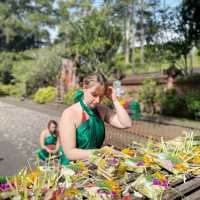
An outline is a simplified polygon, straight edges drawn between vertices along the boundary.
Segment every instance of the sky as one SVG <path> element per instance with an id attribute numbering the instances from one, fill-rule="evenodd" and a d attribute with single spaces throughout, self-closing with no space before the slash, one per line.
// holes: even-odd
<path id="1" fill-rule="evenodd" d="M 165 1 L 166 5 L 166 6 L 173 7 L 175 7 L 179 5 L 182 1 L 183 0 L 161 0 L 161 6 L 163 3 L 163 6 Z M 58 33 L 58 29 L 56 28 L 54 29 L 52 29 L 50 30 L 51 40 L 52 41 L 56 38 Z M 99 5 L 102 3 L 102 0 L 96 0 L 96 4 Z M 146 0 L 147 2 L 149 1 L 147 0 Z"/>
<path id="2" fill-rule="evenodd" d="M 182 0 L 166 0 L 166 4 L 170 6 L 174 7 L 180 4 Z"/>

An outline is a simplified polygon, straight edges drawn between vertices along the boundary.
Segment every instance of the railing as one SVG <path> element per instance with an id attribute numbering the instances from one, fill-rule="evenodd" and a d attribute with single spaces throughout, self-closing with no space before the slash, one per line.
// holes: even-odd
<path id="1" fill-rule="evenodd" d="M 144 121 L 140 120 L 142 121 L 133 121 L 133 124 L 131 128 L 125 129 L 121 129 L 115 128 L 109 125 L 106 125 L 106 135 L 105 144 L 112 145 L 119 149 L 125 148 L 126 147 L 133 141 L 145 142 L 146 141 L 150 138 L 154 139 L 155 140 L 160 140 L 161 137 L 165 140 L 173 139 L 174 138 L 181 135 L 184 131 L 190 131 L 194 129 L 181 126 L 180 126 L 169 124 L 152 122 L 148 121 Z"/>

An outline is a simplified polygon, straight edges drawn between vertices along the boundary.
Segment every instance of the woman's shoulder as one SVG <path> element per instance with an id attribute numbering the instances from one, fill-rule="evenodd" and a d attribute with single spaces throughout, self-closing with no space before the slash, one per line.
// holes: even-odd
<path id="1" fill-rule="evenodd" d="M 44 129 L 41 133 L 41 135 L 46 136 L 50 133 L 49 132 L 48 128 Z"/>
<path id="2" fill-rule="evenodd" d="M 69 118 L 71 120 L 75 119 L 74 120 L 79 116 L 81 111 L 81 107 L 80 107 L 79 103 L 76 103 L 72 105 L 65 109 L 62 114 L 62 117 L 67 118 Z"/>

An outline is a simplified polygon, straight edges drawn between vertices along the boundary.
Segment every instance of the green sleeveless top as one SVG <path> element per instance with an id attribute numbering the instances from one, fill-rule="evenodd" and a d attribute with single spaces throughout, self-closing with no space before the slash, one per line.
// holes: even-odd
<path id="1" fill-rule="evenodd" d="M 83 122 L 76 130 L 76 147 L 82 149 L 93 149 L 100 148 L 102 145 L 104 141 L 105 137 L 105 128 L 104 123 L 100 117 L 98 112 L 96 108 L 95 109 L 91 109 L 82 101 L 83 93 L 82 91 L 78 91 L 75 96 L 75 100 L 76 102 L 79 101 L 82 108 L 89 116 L 89 119 Z M 70 161 L 71 160 L 68 160 L 63 151 L 62 147 L 60 147 L 60 152 L 61 150 L 62 155 L 60 159 L 60 163 L 63 165 L 68 165 Z"/>
<path id="2" fill-rule="evenodd" d="M 44 142 L 45 146 L 49 145 L 53 144 L 51 145 L 56 145 L 57 139 L 57 137 L 55 135 L 51 134 L 46 137 Z M 37 152 L 37 154 L 41 160 L 46 160 L 49 156 L 49 154 L 46 150 L 42 149 L 38 149 L 36 152 Z"/>
<path id="3" fill-rule="evenodd" d="M 45 138 L 44 144 L 47 145 L 54 144 L 55 145 L 57 141 L 57 137 L 55 135 L 51 134 Z"/>

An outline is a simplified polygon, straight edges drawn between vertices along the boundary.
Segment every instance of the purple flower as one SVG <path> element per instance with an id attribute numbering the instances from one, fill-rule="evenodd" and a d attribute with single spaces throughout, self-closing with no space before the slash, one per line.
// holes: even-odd
<path id="1" fill-rule="evenodd" d="M 111 197 L 114 198 L 115 198 L 117 194 L 115 194 L 117 193 L 112 191 L 111 193 Z"/>
<path id="2" fill-rule="evenodd" d="M 137 164 L 137 166 L 144 166 L 144 161 L 139 161 Z"/>
<path id="3" fill-rule="evenodd" d="M 10 189 L 10 187 L 8 183 L 1 183 L 0 186 L 0 190 L 2 191 L 6 191 Z"/>
<path id="4" fill-rule="evenodd" d="M 161 185 L 161 183 L 159 179 L 153 178 L 153 185 Z"/>
<path id="5" fill-rule="evenodd" d="M 117 159 L 119 158 L 113 157 L 110 161 L 109 159 L 109 163 L 113 164 L 117 164 L 119 160 Z"/>

